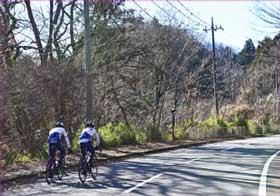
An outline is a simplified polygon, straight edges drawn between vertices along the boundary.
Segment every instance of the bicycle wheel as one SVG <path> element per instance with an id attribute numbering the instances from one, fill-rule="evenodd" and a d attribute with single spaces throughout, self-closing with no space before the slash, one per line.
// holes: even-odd
<path id="1" fill-rule="evenodd" d="M 98 157 L 94 156 L 93 163 L 91 170 L 91 175 L 94 180 L 96 180 L 96 178 L 98 174 L 98 169 L 97 158 Z"/>
<path id="2" fill-rule="evenodd" d="M 46 181 L 49 185 L 52 181 L 53 182 L 55 170 L 54 162 L 52 161 L 47 165 L 46 170 Z"/>
<path id="3" fill-rule="evenodd" d="M 83 157 L 82 156 L 79 163 L 79 167 L 78 172 L 80 181 L 83 183 L 85 182 L 87 175 L 87 163 L 85 158 Z"/>
<path id="4" fill-rule="evenodd" d="M 62 180 L 62 178 L 64 174 L 64 162 L 60 163 L 59 162 L 56 166 L 57 174 L 59 180 Z"/>

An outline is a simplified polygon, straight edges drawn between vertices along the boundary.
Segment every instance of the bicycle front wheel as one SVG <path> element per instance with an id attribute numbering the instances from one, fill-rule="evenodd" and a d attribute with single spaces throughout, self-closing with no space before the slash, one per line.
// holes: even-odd
<path id="1" fill-rule="evenodd" d="M 91 170 L 91 175 L 94 180 L 96 180 L 96 178 L 98 174 L 98 169 L 97 158 L 98 157 L 94 156 L 93 163 Z"/>

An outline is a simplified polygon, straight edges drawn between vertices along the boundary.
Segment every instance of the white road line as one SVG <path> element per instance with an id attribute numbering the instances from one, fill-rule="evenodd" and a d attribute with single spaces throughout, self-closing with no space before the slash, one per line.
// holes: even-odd
<path id="1" fill-rule="evenodd" d="M 203 157 L 199 157 L 186 162 L 186 164 L 192 163 L 193 162 L 204 158 L 208 158 L 210 156 L 205 156 Z"/>
<path id="2" fill-rule="evenodd" d="M 160 173 L 140 183 L 130 188 L 123 192 L 124 193 L 129 193 L 144 185 L 149 182 L 156 178 L 157 178 L 164 174 L 164 172 L 163 172 L 161 173 Z M 201 159 L 211 157 L 209 156 L 202 156 L 204 157 L 199 157 L 191 160 L 187 162 L 186 163 L 188 164 Z M 231 147 L 227 148 L 221 151 L 222 152 L 233 149 L 235 147 Z"/>
<path id="3" fill-rule="evenodd" d="M 161 173 L 157 174 L 157 175 L 150 178 L 146 180 L 141 183 L 140 183 L 129 189 L 123 192 L 124 193 L 129 193 L 135 190 L 140 187 L 156 178 L 157 178 L 164 174 L 165 173 Z"/>
<path id="4" fill-rule="evenodd" d="M 222 152 L 228 151 L 235 148 L 236 147 L 229 147 L 221 151 Z"/>
<path id="5" fill-rule="evenodd" d="M 268 171 L 270 164 L 275 157 L 280 153 L 280 151 L 278 151 L 269 158 L 264 166 L 263 170 L 262 171 L 261 178 L 260 176 L 259 189 L 258 196 L 266 196 L 266 182 Z"/>

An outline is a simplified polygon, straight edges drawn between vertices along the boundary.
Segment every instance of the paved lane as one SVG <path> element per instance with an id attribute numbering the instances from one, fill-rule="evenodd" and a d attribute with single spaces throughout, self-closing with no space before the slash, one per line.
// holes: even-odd
<path id="1" fill-rule="evenodd" d="M 267 180 L 267 196 L 279 196 L 280 194 L 279 185 L 280 187 L 280 156 L 277 156 L 271 163 L 269 170 L 269 178 Z"/>
<path id="2" fill-rule="evenodd" d="M 211 144 L 202 146 L 150 155 L 143 157 L 130 159 L 120 162 L 106 165 L 101 168 L 97 181 L 88 180 L 84 185 L 80 183 L 76 172 L 72 172 L 61 181 L 50 186 L 45 183 L 43 178 L 31 184 L 26 184 L 11 188 L 5 191 L 5 196 L 18 195 L 16 196 L 25 195 L 37 196 L 46 195 L 54 195 L 83 196 L 96 195 L 101 196 L 106 195 L 161 195 L 166 196 L 181 195 L 202 196 L 206 195 L 229 196 L 258 196 L 259 183 L 263 168 L 267 160 L 280 149 L 280 136 L 275 136 L 264 138 L 256 138 Z M 271 163 L 271 167 L 269 167 L 267 179 L 267 196 L 280 196 L 280 180 L 279 163 L 280 159 L 278 155 Z"/>

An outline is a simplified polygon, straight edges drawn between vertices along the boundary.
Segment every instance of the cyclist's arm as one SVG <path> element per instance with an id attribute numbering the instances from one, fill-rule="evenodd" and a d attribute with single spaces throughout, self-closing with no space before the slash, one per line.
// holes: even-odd
<path id="1" fill-rule="evenodd" d="M 96 130 L 95 130 L 94 134 L 93 134 L 95 138 L 96 142 L 96 146 L 99 146 L 100 144 L 100 139 L 99 135 Z"/>
<path id="2" fill-rule="evenodd" d="M 71 145 L 68 137 L 65 129 L 64 128 L 63 135 L 64 137 L 68 148 L 71 148 Z"/>

